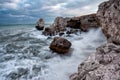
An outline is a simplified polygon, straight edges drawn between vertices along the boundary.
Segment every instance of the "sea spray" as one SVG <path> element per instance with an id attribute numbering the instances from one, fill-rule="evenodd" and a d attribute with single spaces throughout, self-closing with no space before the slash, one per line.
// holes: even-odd
<path id="1" fill-rule="evenodd" d="M 52 36 L 50 39 L 50 37 L 42 35 L 42 32 L 38 31 L 35 29 L 31 27 L 26 27 L 25 25 L 23 29 L 23 27 L 18 29 L 19 28 L 5 29 L 1 29 L 0 32 L 1 36 L 0 34 L 0 80 L 57 80 L 69 80 L 69 76 L 73 73 L 77 71 L 77 67 L 79 63 L 86 59 L 88 56 L 89 55 L 95 52 L 95 48 L 104 43 L 105 43 L 106 40 L 103 34 L 102 33 L 100 28 L 98 29 L 92 29 L 88 32 L 77 33 L 75 34 L 70 34 L 69 36 L 66 34 L 61 37 L 63 37 L 68 39 L 72 44 L 72 54 L 68 55 L 59 55 L 50 51 L 49 46 L 53 38 Z"/>

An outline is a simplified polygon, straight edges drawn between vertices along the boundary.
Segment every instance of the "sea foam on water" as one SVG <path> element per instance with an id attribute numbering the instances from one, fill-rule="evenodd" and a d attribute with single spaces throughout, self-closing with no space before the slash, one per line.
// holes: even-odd
<path id="1" fill-rule="evenodd" d="M 70 53 L 67 55 L 60 55 L 51 51 L 50 52 L 49 46 L 51 42 L 53 39 L 53 37 L 50 37 L 42 35 L 42 32 L 38 31 L 31 27 L 24 27 L 20 28 L 20 25 L 18 30 L 17 26 L 16 28 L 9 29 L 11 28 L 0 29 L 0 80 L 57 80 L 69 80 L 69 77 L 72 73 L 77 72 L 77 68 L 78 64 L 86 59 L 90 54 L 94 53 L 96 48 L 102 44 L 103 44 L 107 41 L 102 33 L 100 28 L 96 29 L 92 29 L 88 32 L 82 32 L 81 34 L 77 33 L 78 34 L 72 34 L 68 36 L 67 35 L 63 35 L 62 37 L 67 38 L 72 44 L 71 49 L 71 53 Z"/>

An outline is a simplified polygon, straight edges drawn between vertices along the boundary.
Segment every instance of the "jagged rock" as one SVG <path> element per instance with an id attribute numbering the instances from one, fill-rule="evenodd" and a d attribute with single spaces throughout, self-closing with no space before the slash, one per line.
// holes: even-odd
<path id="1" fill-rule="evenodd" d="M 45 29 L 44 28 L 44 20 L 42 18 L 40 19 L 39 20 L 36 24 L 36 29 L 41 30 Z"/>
<path id="2" fill-rule="evenodd" d="M 88 59 L 79 65 L 78 69 L 78 73 L 74 76 L 71 77 L 71 80 L 119 80 L 120 78 L 119 74 L 120 72 L 120 57 L 119 59 L 120 55 L 120 46 L 116 45 L 112 43 L 108 43 L 104 45 L 98 48 L 97 47 L 97 51 L 96 53 L 91 55 Z"/>
<path id="3" fill-rule="evenodd" d="M 51 36 L 54 36 L 55 34 L 54 29 L 53 29 L 49 27 L 45 28 L 45 29 L 43 33 L 45 36 L 49 36 L 47 35 Z"/>
<path id="4" fill-rule="evenodd" d="M 120 29 L 120 0 L 110 0 L 106 2 L 105 2 L 101 4 L 100 3 L 99 9 L 97 14 L 102 26 L 103 33 L 104 33 L 108 40 L 108 42 L 102 46 L 100 46 L 100 47 L 95 50 L 97 50 L 95 54 L 93 54 L 85 61 L 79 65 L 78 69 L 78 73 L 72 76 L 70 76 L 70 79 L 73 80 L 119 80 L 120 78 L 120 31 L 119 33 Z"/>
<path id="5" fill-rule="evenodd" d="M 97 14 L 91 14 L 89 15 L 81 16 L 80 19 L 81 23 L 80 27 L 82 31 L 87 31 L 91 28 L 96 28 L 100 27 L 100 23 L 96 15 Z"/>
<path id="6" fill-rule="evenodd" d="M 71 42 L 66 39 L 59 37 L 55 37 L 51 44 L 50 45 L 50 49 L 54 51 L 55 52 L 61 53 L 65 53 L 69 52 L 69 50 L 71 46 Z"/>
<path id="7" fill-rule="evenodd" d="M 52 34 L 53 33 L 55 34 L 53 35 L 60 34 L 61 37 L 61 33 L 59 32 L 63 32 L 66 31 L 68 35 L 70 32 L 70 34 L 73 33 L 77 33 L 75 31 L 77 30 L 73 30 L 74 29 L 81 29 L 81 31 L 87 31 L 91 28 L 96 28 L 100 26 L 99 20 L 98 19 L 96 15 L 97 14 L 90 14 L 88 15 L 80 16 L 80 17 L 66 18 L 68 17 L 65 18 L 61 17 L 57 17 L 54 21 L 54 22 L 51 26 L 50 24 L 49 30 L 50 28 L 50 31 L 47 31 L 47 33 L 45 29 L 43 33 L 44 35 L 48 34 L 46 35 L 51 35 L 51 32 L 52 30 Z M 67 29 L 68 27 L 72 28 L 72 29 L 72 31 L 70 31 Z"/>
<path id="8" fill-rule="evenodd" d="M 76 29 L 80 29 L 80 25 L 81 23 L 79 19 L 78 20 L 72 19 L 67 22 L 67 27 L 75 28 Z"/>
<path id="9" fill-rule="evenodd" d="M 43 32 L 44 35 L 49 35 L 54 34 L 54 35 L 58 34 L 62 34 L 59 32 L 64 32 L 66 29 L 67 22 L 69 19 L 70 18 L 57 17 L 54 21 L 54 22 L 51 26 L 50 24 L 49 30 L 46 31 L 46 28 Z M 47 29 L 48 29 L 48 28 L 47 27 Z"/>
<path id="10" fill-rule="evenodd" d="M 100 27 L 100 23 L 96 15 L 97 14 L 91 14 L 82 16 L 78 17 L 75 17 L 68 21 L 67 26 L 73 28 L 81 29 L 83 31 L 87 31 L 91 28 L 95 28 Z"/>
<path id="11" fill-rule="evenodd" d="M 103 3 L 99 5 L 99 9 L 97 13 L 98 17 L 99 18 L 102 25 L 102 28 L 103 32 L 107 38 L 109 42 L 113 42 L 117 44 L 120 44 L 120 1 L 118 0 L 110 0 L 108 1 Z"/>

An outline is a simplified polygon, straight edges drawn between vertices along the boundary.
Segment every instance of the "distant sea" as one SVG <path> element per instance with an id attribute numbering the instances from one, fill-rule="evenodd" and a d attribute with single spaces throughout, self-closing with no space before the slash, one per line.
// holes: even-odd
<path id="1" fill-rule="evenodd" d="M 0 80 L 69 80 L 69 76 L 73 73 L 78 71 L 77 70 L 78 64 L 79 64 L 83 61 L 90 55 L 95 53 L 95 49 L 106 42 L 106 40 L 100 28 L 98 29 L 92 29 L 88 32 L 85 33 L 85 32 L 74 34 L 68 35 L 70 36 L 65 35 L 61 36 L 69 40 L 72 44 L 71 50 L 72 49 L 73 50 L 70 55 L 69 53 L 66 55 L 60 55 L 56 53 L 53 53 L 49 48 L 49 46 L 51 42 L 55 36 L 51 37 L 42 35 L 42 31 L 40 31 L 36 30 L 35 25 L 36 24 L 13 24 L 11 25 L 0 25 Z M 44 25 L 47 27 L 50 25 Z"/>

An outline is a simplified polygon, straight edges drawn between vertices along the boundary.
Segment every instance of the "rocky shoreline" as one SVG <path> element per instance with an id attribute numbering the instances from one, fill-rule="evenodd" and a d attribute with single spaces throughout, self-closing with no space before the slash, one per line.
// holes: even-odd
<path id="1" fill-rule="evenodd" d="M 39 19 L 39 20 L 36 25 L 36 29 L 40 30 L 41 32 L 42 30 L 42 34 L 46 36 L 53 36 L 58 35 L 61 37 L 54 38 L 54 39 L 50 45 L 50 47 L 49 47 L 51 50 L 60 54 L 68 53 L 72 44 L 71 42 L 66 39 L 62 38 L 63 34 L 64 35 L 70 36 L 70 34 L 74 34 L 78 33 L 80 34 L 82 32 L 87 32 L 92 28 L 99 28 L 100 26 L 100 22 L 97 16 L 95 15 L 97 14 L 88 14 L 90 15 L 86 15 L 77 17 L 68 18 L 58 17 L 55 19 L 53 24 L 48 27 L 44 27 L 44 21 L 43 19 Z"/>
<path id="2" fill-rule="evenodd" d="M 79 29 L 80 33 L 81 31 L 85 32 L 89 30 L 91 28 L 97 28 L 101 26 L 103 32 L 107 39 L 107 43 L 101 46 L 96 49 L 96 53 L 91 55 L 90 57 L 83 62 L 78 66 L 78 72 L 71 75 L 70 78 L 72 80 L 119 80 L 120 78 L 120 58 L 120 14 L 120 1 L 118 0 L 110 0 L 105 2 L 104 2 L 99 5 L 99 8 L 96 14 L 84 15 L 84 16 L 69 18 L 57 17 L 54 22 L 51 26 L 44 29 L 43 30 L 43 35 L 50 36 L 58 35 L 61 36 L 64 34 L 71 34 L 76 32 L 76 29 Z M 54 49 L 50 47 L 52 49 L 56 51 L 56 52 L 60 52 L 63 48 L 59 47 L 57 49 L 55 44 Z M 71 42 L 67 49 L 67 50 L 70 48 Z M 69 27 L 70 29 L 68 30 L 67 28 Z M 60 40 L 59 42 L 61 42 Z M 57 43 L 56 41 L 55 43 Z"/>
<path id="3" fill-rule="evenodd" d="M 53 24 L 48 27 L 47 26 L 44 30 L 43 28 L 44 27 L 40 25 L 43 25 L 44 21 L 45 20 L 41 19 L 37 22 L 36 26 L 37 25 L 36 29 L 37 28 L 39 30 L 43 30 L 43 35 L 47 36 L 51 36 L 60 35 L 60 36 L 64 34 L 71 34 L 77 32 L 76 28 L 77 29 L 80 31 L 86 32 L 91 28 L 96 28 L 100 27 L 100 22 L 97 16 L 95 15 L 97 14 L 88 14 L 90 15 L 86 15 L 77 17 L 67 18 L 69 17 L 64 18 L 62 17 L 58 17 L 54 20 Z M 67 29 L 68 28 L 70 29 Z"/>
<path id="4" fill-rule="evenodd" d="M 103 3 L 99 5 L 99 9 L 97 13 L 97 15 L 100 20 L 100 22 L 102 26 L 102 30 L 106 37 L 108 42 L 105 44 L 96 49 L 96 53 L 92 55 L 86 60 L 79 65 L 78 69 L 78 73 L 76 73 L 70 76 L 70 79 L 73 80 L 119 80 L 120 78 L 120 57 L 119 59 L 120 55 L 120 14 L 119 16 L 120 12 L 120 1 L 118 0 L 110 0 L 106 2 L 103 2 Z"/>

